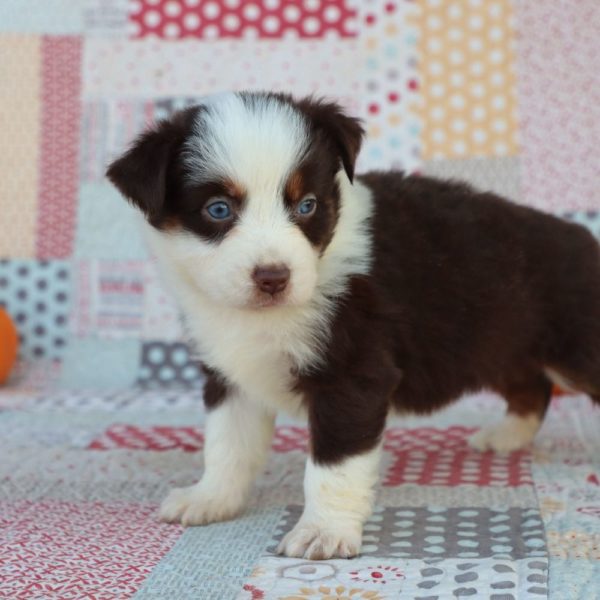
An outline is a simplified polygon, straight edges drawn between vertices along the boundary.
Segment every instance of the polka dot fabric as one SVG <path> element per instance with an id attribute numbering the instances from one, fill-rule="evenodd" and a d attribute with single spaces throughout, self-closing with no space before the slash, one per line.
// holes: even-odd
<path id="1" fill-rule="evenodd" d="M 71 287 L 70 282 L 70 264 L 64 261 L 56 261 L 2 260 L 0 264 L 0 306 L 4 307 L 15 322 L 20 337 L 20 359 L 46 359 L 57 360 L 62 358 L 67 340 L 67 324 L 70 308 Z"/>
<path id="2" fill-rule="evenodd" d="M 419 45 L 422 92 L 420 100 L 420 112 L 424 124 L 423 139 L 424 158 L 458 158 L 480 156 L 504 156 L 517 154 L 517 125 L 513 19 L 511 0 L 422 0 L 418 5 L 419 11 L 417 21 L 420 32 Z"/>
<path id="3" fill-rule="evenodd" d="M 413 4 L 404 0 L 396 0 L 385 2 L 367 1 L 361 5 L 360 18 L 361 34 L 360 43 L 363 65 L 360 113 L 366 124 L 367 136 L 358 164 L 358 170 L 389 168 L 398 168 L 413 172 L 419 167 L 421 152 L 419 140 L 420 125 L 416 111 L 416 103 L 419 92 L 416 45 L 417 34 L 410 20 L 416 10 Z"/>
<path id="4" fill-rule="evenodd" d="M 152 36 L 167 40 L 187 38 L 277 38 L 286 37 L 319 38 L 329 35 L 337 37 L 352 37 L 356 35 L 355 22 L 355 10 L 350 8 L 346 0 L 259 0 L 252 2 L 237 0 L 208 1 L 198 0 L 131 0 L 129 4 L 129 25 L 131 37 L 139 39 Z"/>
<path id="5" fill-rule="evenodd" d="M 390 434 L 386 439 L 385 448 L 394 454 L 395 459 L 385 476 L 384 485 L 393 486 L 406 483 L 424 485 L 456 486 L 464 484 L 483 486 L 517 486 L 531 483 L 530 455 L 525 451 L 513 452 L 504 456 L 490 452 L 482 453 L 474 450 L 468 446 L 466 438 L 475 431 L 462 427 L 452 427 L 442 431 L 425 427 L 417 430 L 399 431 L 395 434 Z"/>
<path id="6" fill-rule="evenodd" d="M 190 350 L 186 344 L 179 342 L 170 344 L 159 341 L 143 343 L 142 350 L 141 366 L 138 379 L 138 384 L 143 387 L 169 387 L 173 386 L 188 387 L 200 387 L 202 376 L 198 361 L 193 359 Z"/>

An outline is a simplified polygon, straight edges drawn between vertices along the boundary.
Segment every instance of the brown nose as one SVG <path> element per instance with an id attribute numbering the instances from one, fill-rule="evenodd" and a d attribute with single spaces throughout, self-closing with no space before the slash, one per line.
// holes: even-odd
<path id="1" fill-rule="evenodd" d="M 266 266 L 264 267 L 257 267 L 253 273 L 253 278 L 260 290 L 273 295 L 284 290 L 289 282 L 290 276 L 290 270 L 285 266 Z"/>

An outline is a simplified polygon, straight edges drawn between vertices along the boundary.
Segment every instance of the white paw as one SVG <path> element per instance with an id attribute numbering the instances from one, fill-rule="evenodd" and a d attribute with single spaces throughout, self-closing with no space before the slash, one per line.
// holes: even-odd
<path id="1" fill-rule="evenodd" d="M 521 417 L 514 415 L 507 415 L 503 421 L 496 425 L 483 428 L 471 436 L 468 440 L 469 445 L 473 448 L 480 451 L 492 450 L 498 453 L 509 453 L 523 448 L 529 445 L 533 440 L 540 424 L 540 419 L 534 415 L 530 415 L 525 417 Z"/>
<path id="2" fill-rule="evenodd" d="M 240 513 L 244 504 L 243 499 L 232 491 L 226 498 L 219 494 L 209 493 L 198 484 L 190 487 L 172 489 L 161 505 L 159 511 L 159 520 L 172 523 L 179 522 L 185 526 L 201 525 L 228 520 Z"/>
<path id="3" fill-rule="evenodd" d="M 279 544 L 277 552 L 290 557 L 302 558 L 310 560 L 323 560 L 335 557 L 344 558 L 350 558 L 358 555 L 361 547 L 362 533 L 355 525 L 344 526 L 343 524 L 334 525 L 305 522 L 301 520 L 283 539 Z"/>

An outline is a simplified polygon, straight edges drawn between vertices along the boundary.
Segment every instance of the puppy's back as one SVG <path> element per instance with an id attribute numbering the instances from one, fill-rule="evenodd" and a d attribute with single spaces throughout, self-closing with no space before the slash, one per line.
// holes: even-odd
<path id="1" fill-rule="evenodd" d="M 400 360 L 429 365 L 429 375 L 451 386 L 456 379 L 456 388 L 478 387 L 519 368 L 526 361 L 536 362 L 540 368 L 559 364 L 563 370 L 593 382 L 580 387 L 594 394 L 600 392 L 600 247 L 596 239 L 583 227 L 542 212 L 510 202 L 491 193 L 481 193 L 467 184 L 391 172 L 366 174 L 361 179 L 374 193 L 375 212 L 372 226 L 375 251 L 373 277 L 386 303 L 401 305 L 403 330 L 395 333 L 407 341 L 410 348 Z M 456 371 L 458 364 L 463 371 L 461 378 Z"/>

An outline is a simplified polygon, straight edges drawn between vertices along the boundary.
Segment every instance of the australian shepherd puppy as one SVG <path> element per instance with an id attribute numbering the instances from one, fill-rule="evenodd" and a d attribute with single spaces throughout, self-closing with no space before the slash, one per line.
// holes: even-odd
<path id="1" fill-rule="evenodd" d="M 310 559 L 356 556 L 360 549 L 363 524 L 371 512 L 386 416 L 393 410 L 426 414 L 451 402 L 465 392 L 488 387 L 507 399 L 507 415 L 497 426 L 479 431 L 470 441 L 476 449 L 509 452 L 531 443 L 549 403 L 553 381 L 600 401 L 600 245 L 584 228 L 458 183 L 393 172 L 373 172 L 355 177 L 354 168 L 363 135 L 361 123 L 332 102 L 255 92 L 218 95 L 173 116 L 142 135 L 107 171 L 112 182 L 145 216 L 147 236 L 167 284 L 179 302 L 207 373 L 204 397 L 207 409 L 204 475 L 196 485 L 171 491 L 159 511 L 163 520 L 197 526 L 233 517 L 243 509 L 252 483 L 265 461 L 279 410 L 306 416 L 310 429 L 310 450 L 304 479 L 305 505 L 302 517 L 280 544 L 280 553 Z"/>

